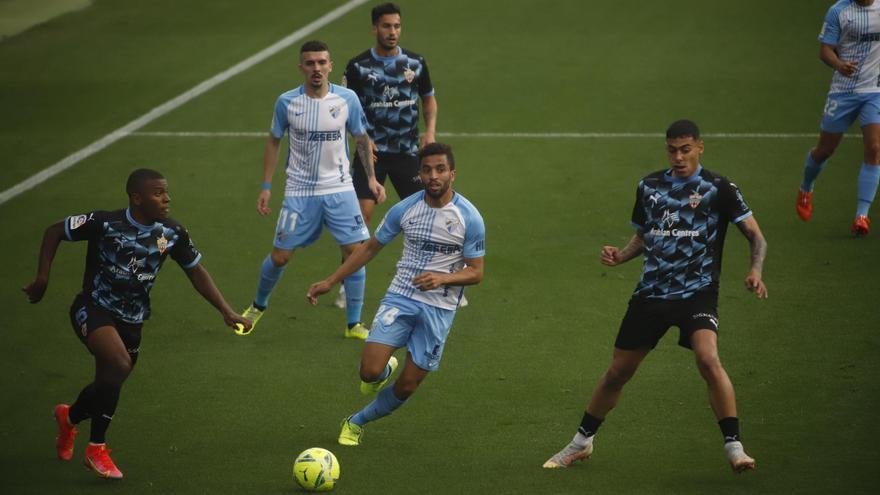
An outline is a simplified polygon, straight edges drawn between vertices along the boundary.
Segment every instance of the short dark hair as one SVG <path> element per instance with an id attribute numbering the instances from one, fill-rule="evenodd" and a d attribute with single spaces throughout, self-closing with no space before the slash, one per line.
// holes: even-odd
<path id="1" fill-rule="evenodd" d="M 380 18 L 384 15 L 392 14 L 396 14 L 401 15 L 401 11 L 399 6 L 394 3 L 389 2 L 378 5 L 372 9 L 371 16 L 373 25 L 377 25 Z"/>
<path id="2" fill-rule="evenodd" d="M 318 52 L 325 51 L 329 52 L 329 48 L 327 44 L 321 41 L 317 40 L 306 41 L 301 47 L 300 54 L 307 52 Z"/>
<path id="3" fill-rule="evenodd" d="M 687 137 L 691 137 L 695 140 L 700 140 L 700 132 L 697 124 L 690 120 L 683 119 L 675 121 L 671 124 L 666 131 L 666 139 L 674 139 Z"/>
<path id="4" fill-rule="evenodd" d="M 455 163 L 453 151 L 451 146 L 447 144 L 438 142 L 434 142 L 424 146 L 424 147 L 419 150 L 417 155 L 420 163 L 421 163 L 422 159 L 428 156 L 437 155 L 445 155 L 451 170 L 455 170 Z"/>
<path id="5" fill-rule="evenodd" d="M 164 176 L 156 170 L 144 168 L 140 168 L 133 171 L 129 176 L 126 183 L 126 191 L 129 196 L 135 193 L 142 192 L 145 184 L 147 181 L 164 179 Z"/>

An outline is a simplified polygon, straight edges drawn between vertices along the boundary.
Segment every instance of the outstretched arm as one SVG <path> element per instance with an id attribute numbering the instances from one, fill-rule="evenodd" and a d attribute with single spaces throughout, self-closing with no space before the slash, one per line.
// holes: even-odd
<path id="1" fill-rule="evenodd" d="M 751 254 L 751 268 L 745 280 L 745 284 L 747 289 L 756 293 L 759 298 L 768 298 L 768 291 L 762 279 L 763 265 L 767 249 L 767 243 L 762 234 L 759 226 L 754 216 L 750 216 L 737 224 L 738 228 L 749 241 Z"/>
<path id="2" fill-rule="evenodd" d="M 635 233 L 624 248 L 620 249 L 613 246 L 603 246 L 600 259 L 601 263 L 610 266 L 615 266 L 626 262 L 642 254 L 644 250 L 644 240 L 641 233 Z"/>
<path id="3" fill-rule="evenodd" d="M 484 271 L 483 266 L 483 257 L 478 258 L 468 258 L 464 259 L 465 265 L 461 270 L 451 273 L 431 272 L 424 272 L 414 278 L 412 283 L 422 291 L 432 290 L 442 286 L 463 286 L 479 284 L 482 280 Z"/>
<path id="4" fill-rule="evenodd" d="M 263 184 L 271 184 L 278 157 L 280 145 L 280 139 L 270 134 L 267 139 L 264 150 L 263 165 Z M 271 212 L 269 205 L 269 201 L 271 197 L 271 193 L 270 189 L 262 188 L 257 200 L 257 210 L 260 215 L 266 215 Z"/>
<path id="5" fill-rule="evenodd" d="M 194 288 L 209 302 L 220 312 L 227 326 L 235 328 L 236 324 L 241 324 L 248 330 L 251 326 L 251 322 L 234 312 L 227 303 L 219 290 L 216 286 L 207 270 L 200 263 L 186 272 Z"/>
<path id="6" fill-rule="evenodd" d="M 345 261 L 338 267 L 336 271 L 327 278 L 322 281 L 314 283 L 310 286 L 307 293 L 307 297 L 312 305 L 316 305 L 318 300 L 318 296 L 326 293 L 331 289 L 333 285 L 339 282 L 358 270 L 366 264 L 378 254 L 384 246 L 377 241 L 375 237 L 371 237 L 368 241 L 359 245 Z"/>
<path id="7" fill-rule="evenodd" d="M 363 166 L 368 182 L 368 186 L 376 199 L 377 204 L 384 202 L 386 197 L 384 188 L 377 180 L 375 174 L 374 161 L 374 157 L 369 137 L 366 133 L 359 136 L 355 136 L 358 156 Z"/>
<path id="8" fill-rule="evenodd" d="M 62 221 L 51 225 L 46 229 L 43 237 L 39 255 L 37 275 L 33 281 L 22 289 L 26 294 L 30 303 L 38 303 L 43 297 L 48 285 L 51 266 L 60 243 L 64 235 L 64 222 Z"/>

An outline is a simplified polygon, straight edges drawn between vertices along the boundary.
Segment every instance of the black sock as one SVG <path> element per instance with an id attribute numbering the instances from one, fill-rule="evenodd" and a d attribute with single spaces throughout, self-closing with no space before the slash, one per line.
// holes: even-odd
<path id="1" fill-rule="evenodd" d="M 90 383 L 82 389 L 77 399 L 70 408 L 69 413 L 69 422 L 75 425 L 88 418 L 94 408 L 95 390 L 95 383 Z"/>
<path id="2" fill-rule="evenodd" d="M 90 442 L 96 444 L 105 443 L 105 436 L 116 409 L 120 395 L 121 387 L 117 385 L 108 385 L 103 384 L 95 386 L 95 408 L 92 414 L 91 428 L 90 433 Z"/>
<path id="3" fill-rule="evenodd" d="M 738 419 L 737 417 L 727 417 L 717 421 L 720 427 L 723 435 L 725 444 L 731 442 L 740 441 L 740 433 Z"/>
<path id="4" fill-rule="evenodd" d="M 254 308 L 260 311 L 265 311 L 267 307 L 268 306 L 264 306 L 260 305 L 255 302 L 253 302 L 252 305 Z"/>
<path id="5" fill-rule="evenodd" d="M 585 412 L 580 426 L 578 429 L 579 432 L 585 436 L 588 437 L 595 435 L 604 420 L 597 418 L 586 412 Z"/>

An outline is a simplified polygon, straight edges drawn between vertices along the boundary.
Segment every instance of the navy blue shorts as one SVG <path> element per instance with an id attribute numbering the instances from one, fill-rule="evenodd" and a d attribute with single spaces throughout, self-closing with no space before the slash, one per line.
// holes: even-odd
<path id="1" fill-rule="evenodd" d="M 87 341 L 88 335 L 97 329 L 106 326 L 110 326 L 114 328 L 121 339 L 134 366 L 138 356 L 141 338 L 142 323 L 134 324 L 117 319 L 107 310 L 93 303 L 89 296 L 79 293 L 74 300 L 69 313 L 71 325 L 75 333 L 82 343 L 88 348 Z"/>
<path id="2" fill-rule="evenodd" d="M 694 332 L 701 329 L 707 329 L 718 332 L 717 294 L 713 292 L 699 292 L 689 298 L 672 300 L 641 298 L 632 297 L 622 322 L 614 346 L 624 350 L 653 349 L 671 326 L 677 326 L 680 330 L 678 344 L 689 349 L 692 348 L 691 337 Z"/>

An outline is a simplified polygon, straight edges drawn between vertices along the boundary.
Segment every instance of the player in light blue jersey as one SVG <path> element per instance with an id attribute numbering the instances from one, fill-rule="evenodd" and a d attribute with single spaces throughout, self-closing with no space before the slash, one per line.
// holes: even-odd
<path id="1" fill-rule="evenodd" d="M 454 157 L 450 146 L 434 142 L 419 150 L 419 174 L 424 190 L 406 198 L 391 208 L 372 238 L 356 250 L 330 277 L 311 286 L 306 294 L 312 304 L 317 304 L 317 297 L 328 292 L 334 284 L 360 269 L 401 232 L 404 236 L 403 253 L 397 265 L 397 272 L 376 314 L 371 331 L 363 350 L 360 372 L 362 393 L 369 394 L 380 391 L 375 400 L 343 421 L 339 444 L 358 446 L 366 423 L 388 415 L 405 403 L 429 372 L 437 370 L 464 286 L 480 283 L 483 277 L 485 226 L 477 209 L 465 198 L 451 189 L 456 174 Z M 397 366 L 393 351 L 406 346 L 407 358 L 403 370 L 393 386 L 385 388 Z"/>
<path id="2" fill-rule="evenodd" d="M 274 247 L 262 264 L 255 299 L 243 314 L 255 326 L 268 306 L 268 300 L 295 249 L 308 246 L 319 238 L 323 226 L 327 227 L 341 248 L 343 259 L 347 258 L 359 244 L 370 237 L 361 215 L 349 172 L 346 130 L 356 138 L 357 149 L 372 191 L 380 202 L 385 198 L 384 188 L 376 180 L 364 113 L 355 92 L 328 82 L 332 67 L 328 46 L 321 41 L 308 41 L 301 47 L 299 69 L 304 77 L 303 85 L 280 96 L 276 103 L 270 134 L 265 145 L 262 189 L 257 200 L 257 209 L 260 215 L 270 214 L 271 183 L 278 156 L 281 137 L 287 132 L 289 139 L 285 196 L 276 226 Z M 365 283 L 365 270 L 350 273 L 344 282 L 347 287 L 347 322 L 346 337 L 365 339 L 369 332 L 360 321 Z M 245 335 L 251 331 L 241 327 L 237 333 Z"/>
<path id="3" fill-rule="evenodd" d="M 870 229 L 869 209 L 875 197 L 880 179 L 880 2 L 873 0 L 838 0 L 828 11 L 818 38 L 820 42 L 820 59 L 834 71 L 820 126 L 821 132 L 818 144 L 809 151 L 805 159 L 804 176 L 797 197 L 796 212 L 803 221 L 809 221 L 813 211 L 812 194 L 815 181 L 840 142 L 843 134 L 858 117 L 863 133 L 864 155 L 857 183 L 857 209 L 850 232 L 859 237 L 867 235 Z"/>

